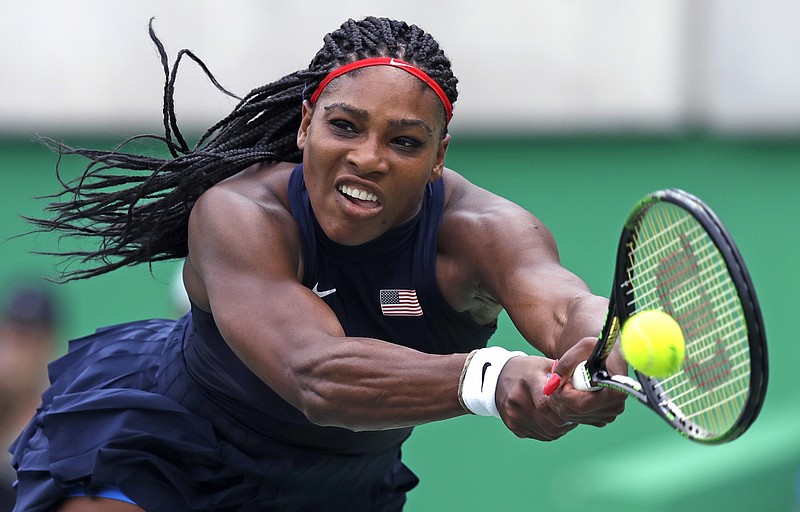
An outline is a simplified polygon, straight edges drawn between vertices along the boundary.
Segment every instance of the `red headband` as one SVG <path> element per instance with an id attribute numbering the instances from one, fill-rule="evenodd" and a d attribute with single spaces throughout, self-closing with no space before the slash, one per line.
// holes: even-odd
<path id="1" fill-rule="evenodd" d="M 322 80 L 310 99 L 311 105 L 315 104 L 320 94 L 329 83 L 336 78 L 353 70 L 371 66 L 384 65 L 392 66 L 405 71 L 413 75 L 422 81 L 434 91 L 441 101 L 445 109 L 448 124 L 452 117 L 452 105 L 442 89 L 427 73 L 411 64 L 395 58 L 369 58 L 350 63 L 333 70 Z"/>

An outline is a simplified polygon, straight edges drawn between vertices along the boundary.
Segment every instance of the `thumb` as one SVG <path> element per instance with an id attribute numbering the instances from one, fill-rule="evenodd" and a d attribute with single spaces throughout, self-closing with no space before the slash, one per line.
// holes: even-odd
<path id="1" fill-rule="evenodd" d="M 553 373 L 557 374 L 563 383 L 571 380 L 575 368 L 581 363 L 587 360 L 597 342 L 597 338 L 588 337 L 582 339 L 571 348 L 564 353 L 556 362 L 554 366 Z"/>

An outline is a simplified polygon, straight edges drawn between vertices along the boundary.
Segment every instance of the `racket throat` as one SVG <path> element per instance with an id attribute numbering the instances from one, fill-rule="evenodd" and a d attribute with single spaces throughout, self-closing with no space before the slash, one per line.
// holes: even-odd
<path id="1" fill-rule="evenodd" d="M 588 361 L 583 361 L 577 365 L 573 373 L 572 382 L 573 385 L 576 389 L 586 391 L 596 391 L 601 388 L 596 383 L 593 377 L 597 375 L 597 373 L 591 369 Z M 603 370 L 603 373 L 608 373 Z"/>

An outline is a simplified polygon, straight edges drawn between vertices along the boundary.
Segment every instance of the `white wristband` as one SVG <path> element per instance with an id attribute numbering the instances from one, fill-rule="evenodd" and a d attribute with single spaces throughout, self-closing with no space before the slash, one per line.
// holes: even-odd
<path id="1" fill-rule="evenodd" d="M 517 351 L 512 352 L 500 347 L 495 346 L 475 350 L 467 357 L 459 386 L 459 401 L 466 410 L 476 415 L 500 417 L 497 407 L 495 397 L 497 382 L 501 371 L 507 362 L 513 357 L 526 356 L 525 352 Z"/>

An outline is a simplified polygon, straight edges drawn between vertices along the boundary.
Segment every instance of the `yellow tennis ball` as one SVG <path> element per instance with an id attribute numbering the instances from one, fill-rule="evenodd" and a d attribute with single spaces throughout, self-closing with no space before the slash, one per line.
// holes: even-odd
<path id="1" fill-rule="evenodd" d="M 623 325 L 620 335 L 621 350 L 626 360 L 637 370 L 643 374 L 659 378 L 664 378 L 679 371 L 683 362 L 685 353 L 685 342 L 683 334 L 679 325 L 670 315 L 658 310 L 645 310 L 637 313 L 628 319 Z"/>

